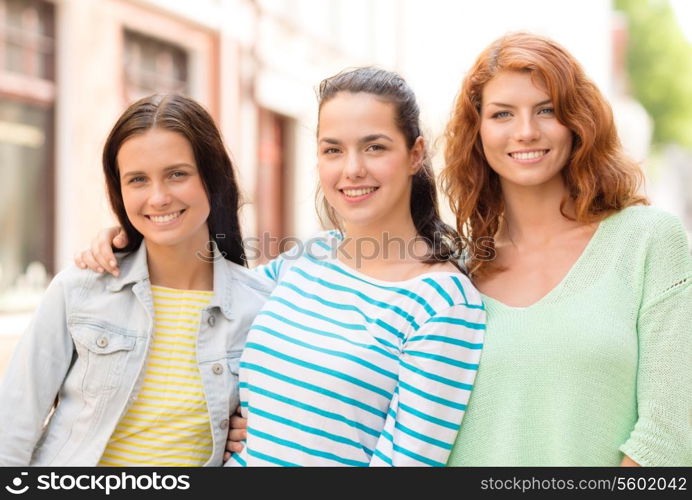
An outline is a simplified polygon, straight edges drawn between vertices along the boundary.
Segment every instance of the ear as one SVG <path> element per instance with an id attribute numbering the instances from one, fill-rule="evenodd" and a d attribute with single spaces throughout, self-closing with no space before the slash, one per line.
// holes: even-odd
<path id="1" fill-rule="evenodd" d="M 424 159 L 425 149 L 425 141 L 423 137 L 419 136 L 414 143 L 409 153 L 410 163 L 409 170 L 411 175 L 415 175 L 419 171 L 422 166 L 422 163 Z"/>

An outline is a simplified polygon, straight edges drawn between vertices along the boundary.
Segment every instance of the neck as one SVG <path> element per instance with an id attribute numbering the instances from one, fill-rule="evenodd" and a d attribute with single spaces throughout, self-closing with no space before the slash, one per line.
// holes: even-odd
<path id="1" fill-rule="evenodd" d="M 213 255 L 206 246 L 206 241 L 202 244 L 192 245 L 160 246 L 146 241 L 147 249 L 147 261 L 151 285 L 153 285 L 185 290 L 213 290 Z"/>
<path id="2" fill-rule="evenodd" d="M 417 256 L 421 256 L 425 254 L 427 247 L 424 242 L 416 240 L 418 235 L 410 213 L 406 213 L 407 217 L 403 217 L 396 221 L 389 220 L 385 223 L 362 225 L 345 224 L 344 230 L 346 238 L 341 248 L 340 260 L 350 263 L 355 262 L 357 268 L 370 268 L 392 263 L 412 260 Z"/>
<path id="3" fill-rule="evenodd" d="M 499 240 L 508 240 L 517 245 L 525 243 L 532 243 L 543 244 L 551 240 L 556 234 L 569 227 L 580 224 L 562 215 L 560 206 L 566 195 L 566 187 L 561 177 L 557 177 L 554 181 L 545 185 L 528 187 L 502 184 L 502 191 L 505 205 L 504 219 L 497 236 Z M 572 217 L 574 212 L 572 200 L 568 200 L 564 212 Z"/>

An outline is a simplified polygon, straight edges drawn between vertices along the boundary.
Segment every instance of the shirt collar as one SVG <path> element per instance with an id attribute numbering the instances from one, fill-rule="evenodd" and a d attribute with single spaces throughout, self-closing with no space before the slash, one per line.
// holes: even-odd
<path id="1" fill-rule="evenodd" d="M 212 262 L 213 266 L 213 295 L 208 307 L 218 307 L 227 319 L 232 319 L 232 295 L 234 287 L 234 273 L 232 269 L 233 264 L 225 259 L 216 245 L 214 245 Z M 110 292 L 118 292 L 126 286 L 149 279 L 146 246 L 143 241 L 137 250 L 119 259 L 121 271 L 118 277 L 111 276 L 111 282 L 107 287 Z"/>

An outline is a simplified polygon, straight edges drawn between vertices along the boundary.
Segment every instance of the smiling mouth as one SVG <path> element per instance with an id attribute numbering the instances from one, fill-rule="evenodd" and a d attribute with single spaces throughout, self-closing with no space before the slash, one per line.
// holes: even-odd
<path id="1" fill-rule="evenodd" d="M 369 187 L 365 188 L 352 188 L 340 189 L 339 191 L 347 197 L 351 198 L 355 198 L 367 195 L 377 190 L 379 187 Z"/>
<path id="2" fill-rule="evenodd" d="M 157 224 L 163 224 L 168 223 L 180 217 L 186 209 L 183 209 L 176 212 L 171 213 L 163 215 L 145 215 L 148 219 Z"/>
<path id="3" fill-rule="evenodd" d="M 517 160 L 532 160 L 540 158 L 546 155 L 550 151 L 547 149 L 543 149 L 545 150 L 540 150 L 524 152 L 519 152 L 509 153 L 509 156 Z"/>

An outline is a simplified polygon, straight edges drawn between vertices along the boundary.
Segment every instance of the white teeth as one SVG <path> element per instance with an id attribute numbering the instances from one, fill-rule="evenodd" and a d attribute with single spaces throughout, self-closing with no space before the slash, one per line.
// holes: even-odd
<path id="1" fill-rule="evenodd" d="M 346 196 L 351 197 L 357 197 L 365 195 L 370 193 L 376 190 L 376 188 L 372 187 L 368 188 L 350 189 L 343 189 L 342 191 Z"/>
<path id="2" fill-rule="evenodd" d="M 541 151 L 522 152 L 514 153 L 510 153 L 510 156 L 516 159 L 521 160 L 528 160 L 535 159 L 541 157 L 546 154 L 547 150 L 539 150 Z"/>
<path id="3" fill-rule="evenodd" d="M 152 221 L 156 223 L 165 223 L 177 218 L 181 215 L 182 211 L 179 211 L 172 214 L 168 214 L 163 216 L 157 216 L 151 215 L 149 216 Z"/>

